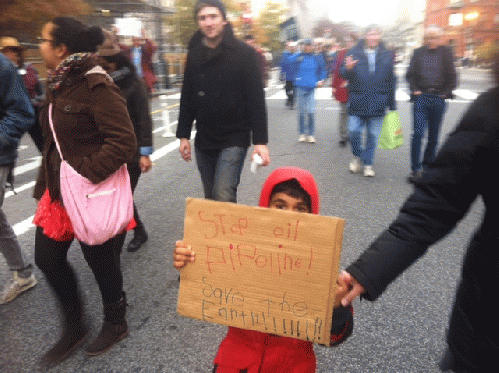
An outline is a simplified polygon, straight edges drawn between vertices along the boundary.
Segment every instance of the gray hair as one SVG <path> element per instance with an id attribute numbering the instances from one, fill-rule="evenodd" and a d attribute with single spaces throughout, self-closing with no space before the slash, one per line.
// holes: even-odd
<path id="1" fill-rule="evenodd" d="M 376 31 L 380 34 L 382 35 L 382 30 L 380 26 L 376 24 L 371 24 L 365 28 L 364 31 L 364 36 L 371 31 L 375 30 Z"/>

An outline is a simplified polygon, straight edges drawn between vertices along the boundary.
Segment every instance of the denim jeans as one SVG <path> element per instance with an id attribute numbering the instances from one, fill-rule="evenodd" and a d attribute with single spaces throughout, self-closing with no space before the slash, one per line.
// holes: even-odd
<path id="1" fill-rule="evenodd" d="M 413 106 L 413 130 L 411 148 L 411 171 L 418 171 L 422 166 L 425 167 L 433 161 L 435 156 L 439 133 L 446 105 L 445 100 L 437 95 L 426 94 L 422 94 L 418 96 L 415 96 Z M 422 163 L 421 162 L 421 143 L 426 128 L 428 132 L 428 137 L 427 144 Z"/>
<path id="2" fill-rule="evenodd" d="M 315 100 L 314 95 L 315 89 L 307 90 L 300 87 L 296 87 L 296 91 L 298 102 L 299 133 L 299 134 L 303 134 L 313 136 L 315 132 L 314 119 Z M 308 117 L 308 123 L 306 120 L 306 114 Z"/>
<path id="3" fill-rule="evenodd" d="M 10 166 L 0 166 L 0 251 L 4 256 L 10 270 L 14 271 L 18 271 L 19 275 L 24 278 L 31 276 L 31 265 L 26 262 L 23 253 L 16 236 L 12 228 L 7 221 L 6 215 L 4 213 L 1 208 L 3 204 L 5 189 L 5 185 Z"/>
<path id="4" fill-rule="evenodd" d="M 196 160 L 197 166 L 201 176 L 206 200 L 209 199 L 226 202 L 237 202 L 237 188 L 239 184 L 242 170 L 247 151 L 247 147 L 238 147 L 236 146 L 218 150 L 200 150 L 195 147 Z"/>
<path id="5" fill-rule="evenodd" d="M 349 120 L 350 141 L 351 143 L 353 155 L 360 158 L 364 165 L 372 165 L 374 160 L 374 156 L 382 126 L 383 117 L 361 117 L 350 115 Z M 366 131 L 365 144 L 363 147 L 363 133 L 364 127 Z"/>

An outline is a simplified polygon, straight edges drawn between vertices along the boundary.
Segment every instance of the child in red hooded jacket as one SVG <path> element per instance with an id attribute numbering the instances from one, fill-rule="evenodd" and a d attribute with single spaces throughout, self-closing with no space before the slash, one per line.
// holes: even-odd
<path id="1" fill-rule="evenodd" d="M 227 335 L 220 345 L 214 361 L 214 368 L 213 373 L 314 373 L 316 369 L 316 360 L 312 342 L 255 331 L 246 330 L 230 326 Z M 284 167 L 273 171 L 269 176 L 263 186 L 260 198 L 259 206 L 315 214 L 319 214 L 319 199 L 318 188 L 312 175 L 308 171 L 294 167 Z M 337 288 L 334 315 L 331 331 L 331 345 L 339 344 L 351 334 L 353 329 L 353 310 L 351 306 L 345 307 L 340 305 L 341 298 L 347 291 L 346 285 L 338 284 Z M 194 261 L 195 254 L 185 242 L 177 240 L 174 252 L 174 265 L 178 270 L 188 263 Z"/>

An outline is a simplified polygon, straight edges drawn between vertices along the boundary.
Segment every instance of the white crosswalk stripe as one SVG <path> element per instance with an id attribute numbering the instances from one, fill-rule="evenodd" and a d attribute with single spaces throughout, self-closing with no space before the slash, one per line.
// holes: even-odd
<path id="1" fill-rule="evenodd" d="M 459 102 L 464 101 L 474 101 L 478 96 L 480 94 L 469 90 L 461 89 L 457 89 L 453 91 L 455 96 L 455 100 Z M 265 89 L 267 91 L 275 89 L 278 89 L 278 91 L 266 97 L 266 99 L 271 100 L 286 100 L 286 95 L 282 83 Z M 325 87 L 316 89 L 315 94 L 315 100 L 328 100 L 332 99 L 332 91 L 330 87 Z M 408 90 L 400 88 L 396 90 L 396 101 L 410 101 L 410 96 Z M 179 93 L 168 96 L 168 99 L 180 99 L 180 93 Z"/>
<path id="2" fill-rule="evenodd" d="M 458 89 L 453 92 L 456 97 L 454 98 L 458 100 L 472 101 L 478 97 L 479 93 L 474 92 L 469 90 L 462 89 Z M 315 92 L 315 100 L 332 100 L 332 90 L 328 87 L 323 88 L 317 88 Z M 403 89 L 396 89 L 396 101 L 409 101 L 410 96 L 407 90 Z M 275 93 L 267 97 L 268 100 L 282 100 L 286 99 L 286 95 L 284 90 L 280 90 Z"/>
<path id="3" fill-rule="evenodd" d="M 461 99 L 470 100 L 475 100 L 479 95 L 478 93 L 467 90 L 461 89 L 457 89 L 452 92 L 457 96 L 463 98 Z"/>
<path id="4" fill-rule="evenodd" d="M 156 150 L 151 154 L 150 159 L 154 162 L 164 157 L 168 154 L 177 149 L 180 143 L 178 139 Z M 24 220 L 12 225 L 15 234 L 19 236 L 26 233 L 35 227 L 33 224 L 34 215 Z M 37 161 L 39 162 L 39 157 L 35 157 L 33 162 L 27 164 L 26 167 L 21 166 L 15 168 L 18 170 L 17 174 L 21 174 L 33 169 L 32 164 Z M 34 187 L 36 182 L 32 181 L 28 183 L 15 188 L 17 194 L 23 191 L 28 190 Z M 7 191 L 5 194 L 5 198 L 7 198 L 15 195 L 13 191 Z M 192 137 L 194 137 L 197 131 L 192 131 Z M 163 131 L 165 129 L 162 127 Z"/>
<path id="5" fill-rule="evenodd" d="M 17 176 L 28 172 L 34 170 L 38 169 L 38 168 L 41 164 L 42 156 L 37 156 L 30 159 L 28 160 L 32 161 L 28 163 L 14 168 L 14 176 Z"/>
<path id="6" fill-rule="evenodd" d="M 279 83 L 277 84 L 272 84 L 268 87 L 264 88 L 265 91 L 267 91 L 271 89 L 284 89 L 284 85 Z M 179 92 L 177 93 L 166 96 L 162 96 L 165 98 L 170 99 L 180 99 L 181 93 Z"/>

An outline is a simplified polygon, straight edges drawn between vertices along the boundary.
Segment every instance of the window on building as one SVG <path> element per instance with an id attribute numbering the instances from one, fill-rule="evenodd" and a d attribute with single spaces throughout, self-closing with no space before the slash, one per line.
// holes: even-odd
<path id="1" fill-rule="evenodd" d="M 450 14 L 449 17 L 449 26 L 453 27 L 457 27 L 462 25 L 463 23 L 463 16 L 461 13 L 458 13 L 454 14 Z"/>

